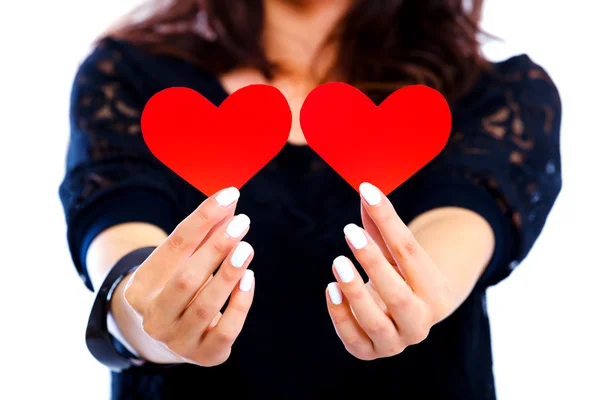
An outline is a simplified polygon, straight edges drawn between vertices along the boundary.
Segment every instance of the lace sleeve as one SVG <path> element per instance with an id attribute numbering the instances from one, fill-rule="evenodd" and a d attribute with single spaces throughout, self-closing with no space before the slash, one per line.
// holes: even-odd
<path id="1" fill-rule="evenodd" d="M 169 233 L 182 217 L 176 201 L 180 184 L 177 176 L 155 159 L 146 146 L 140 131 L 140 118 L 146 99 L 150 97 L 131 66 L 126 62 L 124 54 L 108 42 L 103 42 L 84 60 L 76 75 L 72 90 L 70 115 L 71 129 L 67 158 L 66 174 L 60 186 L 59 193 L 66 217 L 68 241 L 74 264 L 88 288 L 92 288 L 85 266 L 85 255 L 89 244 L 94 237 L 103 230 L 119 223 L 136 221 L 152 223 Z"/>
<path id="2" fill-rule="evenodd" d="M 453 131 L 446 147 L 441 154 L 415 176 L 413 181 L 426 189 L 415 199 L 414 215 L 438 206 L 453 205 L 474 209 L 486 217 L 494 229 L 496 238 L 496 251 L 481 280 L 485 285 L 492 285 L 504 279 L 527 255 L 537 239 L 562 187 L 559 140 L 561 119 L 561 101 L 556 87 L 544 69 L 531 61 L 525 54 L 497 64 L 492 74 L 483 79 L 471 94 L 453 109 Z"/>

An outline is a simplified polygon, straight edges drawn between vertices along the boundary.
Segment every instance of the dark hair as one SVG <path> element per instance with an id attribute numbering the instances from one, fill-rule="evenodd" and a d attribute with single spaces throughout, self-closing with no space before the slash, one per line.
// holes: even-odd
<path id="1" fill-rule="evenodd" d="M 482 0 L 470 0 L 471 9 L 467 9 L 464 0 L 356 0 L 332 36 L 340 40 L 341 48 L 336 70 L 341 71 L 347 82 L 370 94 L 390 92 L 407 84 L 425 84 L 442 92 L 450 103 L 468 91 L 481 71 L 490 65 L 481 54 L 478 36 L 483 33 L 479 28 Z M 260 42 L 263 19 L 263 0 L 148 0 L 143 9 L 151 11 L 136 22 L 134 13 L 104 35 L 126 41 L 155 54 L 166 54 L 183 58 L 212 73 L 221 73 L 240 65 L 258 68 L 268 80 L 278 68 L 266 58 Z"/>

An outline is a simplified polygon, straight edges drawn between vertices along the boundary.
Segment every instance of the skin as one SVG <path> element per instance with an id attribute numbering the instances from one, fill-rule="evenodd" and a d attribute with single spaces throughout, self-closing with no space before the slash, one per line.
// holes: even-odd
<path id="1" fill-rule="evenodd" d="M 117 287 L 111 306 L 108 329 L 133 351 L 148 360 L 158 363 L 191 363 L 203 366 L 219 365 L 227 360 L 252 304 L 254 284 L 248 292 L 241 291 L 239 283 L 252 258 L 252 253 L 241 268 L 234 268 L 230 262 L 232 253 L 247 231 L 237 238 L 230 237 L 224 229 L 234 216 L 237 202 L 225 207 L 217 204 L 216 195 L 207 199 L 169 235 L 157 227 L 142 223 L 127 223 L 114 226 L 99 234 L 91 244 L 87 256 L 87 265 L 94 287 L 98 287 L 110 268 L 120 257 L 137 248 L 148 246 L 158 247 L 136 272 L 127 276 Z M 425 340 L 431 327 L 448 316 L 467 298 L 491 257 L 494 247 L 493 230 L 482 217 L 468 210 L 455 207 L 438 208 L 421 214 L 406 227 L 384 195 L 375 188 L 381 199 L 377 205 L 368 205 L 363 194 L 360 200 L 363 227 L 358 230 L 367 236 L 367 246 L 357 249 L 347 242 L 360 264 L 352 267 L 355 277 L 349 282 L 343 282 L 333 267 L 333 276 L 342 294 L 342 304 L 333 304 L 329 289 L 325 296 L 335 330 L 348 351 L 359 359 L 370 360 L 399 354 L 407 347 Z M 268 56 L 286 67 L 282 73 L 268 83 L 258 71 L 241 67 L 219 77 L 223 85 L 230 93 L 249 84 L 266 83 L 278 87 L 288 100 L 295 120 L 288 141 L 299 146 L 306 143 L 298 122 L 299 110 L 306 96 L 326 74 L 336 57 L 336 43 L 323 47 L 326 37 L 352 1 L 305 1 L 265 0 L 265 24 L 263 41 Z M 364 283 L 355 268 L 363 268 L 370 278 Z M 232 299 L 223 315 L 219 311 L 230 295 Z"/>
<path id="2" fill-rule="evenodd" d="M 369 281 L 365 283 L 351 261 L 345 257 L 338 257 L 334 263 L 333 271 L 337 281 L 328 286 L 327 301 L 329 312 L 338 335 L 349 352 L 359 359 L 370 360 L 399 354 L 407 347 L 423 341 L 427 336 L 431 327 L 451 314 L 467 297 L 490 257 L 493 249 L 493 235 L 487 222 L 472 212 L 458 208 L 440 208 L 421 215 L 408 228 L 400 219 L 388 199 L 374 186 L 364 183 L 361 187 L 361 205 L 363 228 L 355 227 L 356 234 L 365 236 L 364 247 L 355 247 L 349 233 L 345 234 L 348 244 L 360 265 L 368 275 Z M 344 281 L 336 266 L 341 258 L 350 266 L 352 279 Z M 365 199 L 364 188 L 371 186 L 381 200 L 372 206 Z M 330 286 L 338 287 L 343 295 L 341 303 L 334 304 L 329 290 Z M 455 235 L 458 229 L 462 235 Z"/>

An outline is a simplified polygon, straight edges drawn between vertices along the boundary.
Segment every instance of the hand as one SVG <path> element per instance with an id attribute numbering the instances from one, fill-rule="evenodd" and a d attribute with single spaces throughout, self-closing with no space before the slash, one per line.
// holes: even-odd
<path id="1" fill-rule="evenodd" d="M 362 197 L 363 223 L 367 231 L 353 224 L 347 225 L 344 230 L 347 242 L 356 258 L 369 277 L 369 281 L 366 285 L 352 263 L 348 258 L 342 256 L 335 258 L 333 269 L 337 281 L 328 285 L 327 296 L 328 309 L 338 335 L 349 352 L 359 359 L 368 360 L 392 356 L 401 353 L 408 346 L 419 343 L 427 337 L 431 327 L 446 317 L 452 310 L 454 304 L 449 283 L 398 216 L 389 200 L 373 185 L 363 183 L 360 188 Z"/>
<path id="2" fill-rule="evenodd" d="M 231 347 L 241 330 L 253 299 L 253 272 L 246 269 L 254 254 L 251 245 L 240 241 L 249 229 L 249 218 L 244 215 L 233 216 L 239 193 L 234 187 L 222 191 L 204 201 L 196 210 L 185 219 L 130 277 L 123 291 L 123 298 L 141 324 L 150 344 L 141 349 L 135 349 L 143 357 L 152 361 L 151 357 L 167 362 L 180 363 L 186 362 L 203 366 L 216 366 L 227 360 L 231 352 Z M 231 298 L 225 312 L 219 312 L 231 294 Z"/>

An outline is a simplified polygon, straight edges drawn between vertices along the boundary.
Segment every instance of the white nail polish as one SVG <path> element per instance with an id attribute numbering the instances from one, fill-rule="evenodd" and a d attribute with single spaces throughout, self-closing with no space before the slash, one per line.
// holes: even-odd
<path id="1" fill-rule="evenodd" d="M 330 299 L 333 304 L 338 305 L 342 303 L 342 295 L 341 291 L 337 282 L 333 282 L 328 284 L 327 289 Z"/>
<path id="2" fill-rule="evenodd" d="M 367 245 L 367 239 L 364 233 L 361 228 L 354 224 L 348 224 L 344 229 L 344 233 L 347 237 L 351 244 L 355 249 L 361 249 Z"/>
<path id="3" fill-rule="evenodd" d="M 346 257 L 342 256 L 338 256 L 333 263 L 336 271 L 340 279 L 345 283 L 351 282 L 354 278 L 354 273 L 353 268 L 349 261 Z"/>
<path id="4" fill-rule="evenodd" d="M 246 270 L 243 275 L 240 281 L 239 287 L 241 291 L 248 292 L 252 287 L 254 280 L 254 274 L 252 270 Z"/>
<path id="5" fill-rule="evenodd" d="M 372 206 L 378 204 L 381 200 L 381 196 L 380 192 L 376 187 L 369 183 L 364 182 L 359 186 L 359 190 L 361 194 L 368 204 Z"/>
<path id="6" fill-rule="evenodd" d="M 231 257 L 231 263 L 234 267 L 238 268 L 242 266 L 246 261 L 252 252 L 252 246 L 246 242 L 240 242 L 234 251 Z"/>
<path id="7" fill-rule="evenodd" d="M 250 218 L 243 214 L 239 214 L 233 218 L 227 226 L 226 231 L 231 237 L 235 238 L 239 237 L 249 226 L 250 222 Z"/>
<path id="8" fill-rule="evenodd" d="M 229 206 L 239 198 L 240 194 L 239 190 L 234 187 L 230 187 L 221 191 L 215 198 L 218 204 L 224 207 Z"/>

